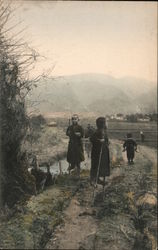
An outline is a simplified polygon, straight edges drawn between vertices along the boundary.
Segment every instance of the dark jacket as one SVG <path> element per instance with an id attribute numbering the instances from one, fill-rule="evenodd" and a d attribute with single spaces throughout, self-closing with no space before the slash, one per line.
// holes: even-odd
<path id="1" fill-rule="evenodd" d="M 127 158 L 129 159 L 133 159 L 135 155 L 135 151 L 137 147 L 137 145 L 136 141 L 132 138 L 127 138 L 129 139 L 126 139 L 123 145 L 123 147 L 127 152 Z"/>
<path id="2" fill-rule="evenodd" d="M 111 175 L 110 174 L 110 163 L 109 150 L 108 143 L 109 145 L 107 134 L 105 130 L 103 135 L 101 131 L 102 130 L 97 129 L 91 137 L 90 140 L 92 144 L 91 161 L 91 175 L 92 177 L 96 177 L 99 163 L 99 157 L 100 159 L 100 164 L 99 177 L 103 177 Z M 98 140 L 100 139 L 104 138 L 104 142 L 102 143 Z M 102 149 L 102 154 L 101 152 Z"/>
<path id="3" fill-rule="evenodd" d="M 72 125 L 67 128 L 67 130 L 66 135 L 69 136 L 69 140 L 67 156 L 67 161 L 72 164 L 77 164 L 83 161 L 84 161 L 84 155 L 82 139 L 84 135 L 84 131 L 82 127 L 81 126 L 77 124 L 78 125 Z M 81 136 L 79 136 L 75 135 L 76 132 L 80 132 L 81 134 Z"/>

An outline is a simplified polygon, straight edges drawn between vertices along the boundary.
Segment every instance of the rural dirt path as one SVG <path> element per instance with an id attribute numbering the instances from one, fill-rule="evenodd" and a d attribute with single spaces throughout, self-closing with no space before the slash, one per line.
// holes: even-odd
<path id="1" fill-rule="evenodd" d="M 143 146 L 139 146 L 139 152 L 136 156 L 134 165 L 128 167 L 125 153 L 122 153 L 122 145 L 117 141 L 112 141 L 110 146 L 111 150 L 112 169 L 112 173 L 105 190 L 105 196 L 103 196 L 103 191 L 101 186 L 98 186 L 95 195 L 95 199 L 93 204 L 93 189 L 88 182 L 88 178 L 83 181 L 81 176 L 81 186 L 79 190 L 72 199 L 68 207 L 64 212 L 64 223 L 58 226 L 55 231 L 54 231 L 50 240 L 46 245 L 46 249 L 103 249 L 107 250 L 112 249 L 125 250 L 129 249 L 133 250 L 156 249 L 156 223 L 155 225 L 156 201 L 156 150 Z"/>
<path id="2" fill-rule="evenodd" d="M 110 148 L 111 156 L 111 175 L 105 189 L 104 200 L 102 186 L 98 185 L 95 194 L 94 202 L 92 201 L 93 193 L 93 189 L 89 182 L 89 170 L 82 170 L 80 182 L 75 176 L 63 175 L 59 176 L 56 184 L 48 188 L 36 196 L 32 196 L 24 205 L 17 205 L 16 210 L 6 211 L 6 215 L 0 215 L 0 249 L 63 249 L 110 250 L 156 250 L 157 227 L 156 218 L 156 206 L 157 202 L 156 198 L 157 186 L 156 173 L 157 163 L 156 150 L 148 147 L 142 146 L 138 147 L 138 152 L 136 156 L 134 165 L 128 167 L 125 153 L 122 153 L 122 146 L 119 141 L 111 140 Z M 85 161 L 90 168 L 90 160 Z"/>

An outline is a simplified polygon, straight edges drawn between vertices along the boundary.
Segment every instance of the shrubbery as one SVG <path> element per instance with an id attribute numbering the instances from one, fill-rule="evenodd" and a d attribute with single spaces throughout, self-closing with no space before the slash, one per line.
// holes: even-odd
<path id="1" fill-rule="evenodd" d="M 1 187 L 1 204 L 7 204 L 12 207 L 17 201 L 24 197 L 24 194 L 27 195 L 35 193 L 35 185 L 34 178 L 28 173 L 28 165 L 26 153 L 21 151 L 21 144 L 25 138 L 29 123 L 28 117 L 26 113 L 25 104 L 25 98 L 27 94 L 31 89 L 33 82 L 29 79 L 28 74 L 29 67 L 35 59 L 35 52 L 29 48 L 27 44 L 16 41 L 13 36 L 11 40 L 5 27 L 11 13 L 10 5 L 0 0 L 0 147 L 1 163 L 0 167 L 1 173 L 0 181 Z"/>
<path id="2" fill-rule="evenodd" d="M 45 125 L 46 123 L 46 121 L 44 117 L 40 114 L 41 115 L 36 115 L 38 116 L 33 115 L 30 119 L 30 126 L 34 128 L 39 128 L 42 126 L 40 125 Z"/>

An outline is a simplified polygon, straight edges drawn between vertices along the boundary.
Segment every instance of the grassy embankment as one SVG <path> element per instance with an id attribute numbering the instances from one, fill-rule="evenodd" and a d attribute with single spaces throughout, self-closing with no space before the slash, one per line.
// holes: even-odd
<path id="1" fill-rule="evenodd" d="M 33 130 L 31 134 L 31 137 L 28 142 L 28 140 L 27 139 L 24 145 L 23 145 L 28 154 L 32 154 L 36 155 L 39 163 L 39 165 L 43 165 L 46 162 L 52 164 L 56 161 L 57 161 L 65 157 L 66 155 L 68 139 L 65 134 L 65 131 L 60 127 L 50 127 L 46 125 Z"/>

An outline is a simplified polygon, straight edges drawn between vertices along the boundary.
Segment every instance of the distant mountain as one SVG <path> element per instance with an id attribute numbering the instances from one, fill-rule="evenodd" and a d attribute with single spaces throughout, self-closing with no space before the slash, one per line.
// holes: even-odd
<path id="1" fill-rule="evenodd" d="M 38 101 L 38 108 L 42 113 L 47 112 L 62 112 L 66 111 L 79 112 L 98 112 L 106 114 L 116 113 L 145 112 L 148 108 L 148 112 L 152 112 L 156 107 L 156 88 L 154 84 L 145 80 L 131 77 L 121 78 L 114 78 L 114 77 L 102 74 L 79 74 L 81 75 L 76 75 L 60 77 L 39 82 L 38 87 L 34 89 L 28 98 L 29 102 Z"/>
<path id="2" fill-rule="evenodd" d="M 151 112 L 157 112 L 157 88 L 156 86 L 152 88 L 147 92 L 142 94 L 138 97 L 135 100 L 135 104 L 136 102 L 138 107 L 139 105 L 140 109 L 141 110 L 142 110 L 146 113 L 153 111 Z"/>

